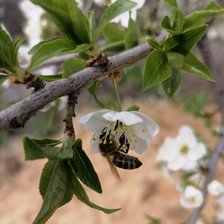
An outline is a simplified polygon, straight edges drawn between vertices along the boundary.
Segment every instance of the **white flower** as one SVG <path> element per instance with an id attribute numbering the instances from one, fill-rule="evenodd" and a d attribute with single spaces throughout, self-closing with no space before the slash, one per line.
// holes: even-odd
<path id="1" fill-rule="evenodd" d="M 129 148 L 136 151 L 136 152 L 141 153 L 147 149 L 147 140 L 151 139 L 158 133 L 159 129 L 158 125 L 151 119 L 145 115 L 139 112 L 131 111 L 133 112 L 123 111 L 119 112 L 108 110 L 101 110 L 96 112 L 91 113 L 84 116 L 79 119 L 80 124 L 94 132 L 93 136 L 90 143 L 92 148 L 95 152 L 99 152 L 99 144 L 103 142 L 102 134 L 113 139 L 116 144 L 125 150 Z"/>
<path id="2" fill-rule="evenodd" d="M 223 184 L 222 184 L 218 181 L 217 180 L 213 180 L 208 186 L 208 192 L 213 196 L 218 196 L 223 193 L 224 193 L 224 188 Z"/>
<path id="3" fill-rule="evenodd" d="M 197 141 L 191 128 L 187 127 L 188 126 L 183 126 L 179 131 L 178 137 L 174 138 L 166 138 L 164 144 L 160 147 L 157 159 L 158 162 L 165 162 L 165 163 L 169 169 L 173 171 L 181 170 L 194 170 L 197 168 L 197 164 L 198 160 L 202 158 L 206 153 L 206 149 L 204 144 Z"/>
<path id="4" fill-rule="evenodd" d="M 122 26 L 127 27 L 128 27 L 129 16 L 129 12 L 126 12 L 119 15 L 119 16 L 112 20 L 112 22 L 118 23 L 120 22 Z M 131 18 L 134 20 L 136 20 L 137 16 L 137 10 L 141 8 L 144 4 L 145 0 L 131 0 L 136 3 L 138 4 L 133 8 L 129 11 L 131 11 Z M 112 4 L 113 3 L 117 0 L 112 0 Z"/>
<path id="5" fill-rule="evenodd" d="M 94 1 L 97 5 L 102 6 L 108 5 L 109 1 L 107 0 L 94 0 Z"/>
<path id="6" fill-rule="evenodd" d="M 187 186 L 184 191 L 180 199 L 180 203 L 182 207 L 187 208 L 195 208 L 201 206 L 203 202 L 203 197 L 202 192 L 193 186 Z"/>
<path id="7" fill-rule="evenodd" d="M 222 223 L 224 222 L 224 211 L 220 212 L 216 215 L 216 221 L 221 224 Z"/>
<path id="8" fill-rule="evenodd" d="M 38 43 L 41 39 L 42 27 L 41 22 L 42 24 L 41 17 L 45 11 L 40 7 L 27 0 L 23 0 L 19 5 L 20 8 L 24 15 L 27 20 L 27 23 L 24 29 L 24 32 L 28 38 L 28 45 L 31 46 L 32 46 Z"/>

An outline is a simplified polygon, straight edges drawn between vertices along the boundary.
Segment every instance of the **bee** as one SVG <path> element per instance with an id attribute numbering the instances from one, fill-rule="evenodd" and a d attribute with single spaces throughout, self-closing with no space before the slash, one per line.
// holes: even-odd
<path id="1" fill-rule="evenodd" d="M 142 164 L 137 157 L 132 156 L 128 155 L 127 154 L 129 150 L 130 145 L 127 138 L 123 132 L 119 139 L 119 144 L 114 140 L 114 136 L 111 134 L 111 130 L 107 133 L 104 128 L 99 136 L 100 140 L 99 148 L 103 157 L 105 157 L 111 169 L 113 175 L 119 180 L 121 180 L 118 172 L 116 168 L 117 167 L 124 169 L 135 169 L 141 166 Z"/>

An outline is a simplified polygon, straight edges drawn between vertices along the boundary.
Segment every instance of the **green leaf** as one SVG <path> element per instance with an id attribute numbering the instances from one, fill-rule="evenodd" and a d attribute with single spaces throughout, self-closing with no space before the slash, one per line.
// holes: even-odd
<path id="1" fill-rule="evenodd" d="M 76 47 L 72 41 L 66 38 L 62 37 L 56 37 L 39 43 L 31 49 L 29 53 L 32 54 L 31 61 L 29 68 L 30 70 L 34 70 L 38 68 L 44 61 L 52 57 L 64 54 L 73 51 Z"/>
<path id="2" fill-rule="evenodd" d="M 99 25 L 98 28 L 98 32 L 100 32 L 107 23 L 121 14 L 131 9 L 137 5 L 137 3 L 135 3 L 129 0 L 117 0 L 112 4 L 106 8 L 106 9 L 102 15 L 100 19 Z"/>
<path id="3" fill-rule="evenodd" d="M 107 43 L 121 41 L 123 41 L 124 38 L 126 33 L 125 30 L 116 25 L 112 23 L 109 23 L 105 25 L 103 29 L 103 35 L 106 40 Z"/>
<path id="4" fill-rule="evenodd" d="M 5 74 L 1 73 L 0 74 L 0 85 L 6 80 L 7 80 L 9 76 Z"/>
<path id="5" fill-rule="evenodd" d="M 70 163 L 70 165 L 71 169 L 69 169 L 70 173 L 69 176 L 72 183 L 71 182 L 74 192 L 74 193 L 79 200 L 87 205 L 92 208 L 94 208 L 98 210 L 102 211 L 107 214 L 110 214 L 115 212 L 119 210 L 120 210 L 120 208 L 112 209 L 103 208 L 103 207 L 97 205 L 90 201 L 84 189 L 80 183 L 75 172 L 73 168 Z M 71 170 L 73 171 L 70 171 Z"/>
<path id="6" fill-rule="evenodd" d="M 194 54 L 190 53 L 185 57 L 184 62 L 182 68 L 183 69 L 202 78 L 206 79 L 210 81 L 214 81 L 214 80 L 210 71 L 209 68 L 195 57 Z"/>
<path id="7" fill-rule="evenodd" d="M 12 72 L 16 72 L 17 60 L 18 49 L 21 44 L 21 41 L 19 40 L 13 41 L 10 35 L 5 30 L 1 25 L 0 28 L 0 67 L 3 68 L 7 69 Z"/>
<path id="8" fill-rule="evenodd" d="M 165 29 L 169 32 L 172 31 L 172 28 L 170 20 L 168 16 L 167 16 L 163 17 L 163 18 L 161 22 L 161 27 Z"/>
<path id="9" fill-rule="evenodd" d="M 124 41 L 126 49 L 132 48 L 133 47 L 137 45 L 138 45 L 138 41 L 140 37 L 141 34 L 140 31 L 139 27 L 135 21 L 130 17 L 129 18 L 128 29 L 124 38 Z"/>
<path id="10" fill-rule="evenodd" d="M 93 47 L 93 45 L 91 44 L 80 44 L 82 45 L 78 45 L 73 52 L 78 52 L 78 53 L 86 51 Z"/>
<path id="11" fill-rule="evenodd" d="M 190 14 L 185 17 L 184 29 L 187 29 L 193 26 L 196 26 L 203 23 L 209 18 L 213 16 L 215 16 L 219 15 L 224 14 L 224 9 L 219 6 L 215 3 L 213 2 L 208 3 L 203 10 L 197 11 L 194 12 Z"/>
<path id="12" fill-rule="evenodd" d="M 179 86 L 181 81 L 181 75 L 179 70 L 177 69 L 173 69 L 172 72 L 171 76 L 166 80 L 161 84 L 163 84 L 163 88 L 167 96 L 172 97 L 175 93 Z"/>
<path id="13" fill-rule="evenodd" d="M 125 48 L 125 45 L 123 40 L 118 41 L 114 42 L 116 41 L 112 42 L 110 42 L 101 47 L 101 51 L 106 52 L 110 51 L 114 51 L 116 52 L 122 50 L 126 49 Z"/>
<path id="14" fill-rule="evenodd" d="M 162 82 L 168 78 L 171 74 L 172 70 L 170 65 L 169 64 L 165 53 L 161 51 L 157 50 L 153 50 L 148 56 L 145 63 L 144 73 L 143 84 L 143 90 L 145 90 L 149 89 L 153 86 Z"/>
<path id="15" fill-rule="evenodd" d="M 81 44 L 81 43 L 73 29 L 72 30 L 73 24 L 70 17 L 69 18 L 68 7 L 67 1 L 55 0 L 32 0 L 32 2 L 40 6 L 48 12 L 52 19 L 63 33 L 69 38 L 76 44 Z"/>
<path id="16" fill-rule="evenodd" d="M 151 47 L 152 48 L 156 50 L 162 50 L 162 48 L 160 44 L 157 40 L 153 39 L 149 39 L 148 42 Z"/>
<path id="17" fill-rule="evenodd" d="M 23 142 L 24 149 L 25 155 L 25 160 L 33 160 L 45 158 L 52 159 L 62 159 L 73 158 L 73 152 L 71 148 L 55 147 L 56 142 L 47 144 L 42 144 L 44 143 L 39 141 L 41 140 L 31 139 L 27 137 L 24 137 Z"/>
<path id="18" fill-rule="evenodd" d="M 49 82 L 61 79 L 62 78 L 62 74 L 57 74 L 53 75 L 38 75 L 38 77 L 42 80 L 47 81 L 45 82 Z"/>
<path id="19" fill-rule="evenodd" d="M 27 137 L 24 137 L 23 140 L 23 144 L 25 156 L 25 160 L 33 160 L 37 159 L 44 158 L 44 157 L 43 153 L 41 149 L 42 149 L 42 146 L 39 145 L 35 140 L 36 139 L 31 139 Z"/>
<path id="20" fill-rule="evenodd" d="M 177 32 L 181 32 L 183 31 L 184 21 L 185 23 L 185 18 L 183 12 L 178 8 L 173 8 L 172 12 L 174 20 L 173 18 L 173 20 L 172 29 Z"/>
<path id="21" fill-rule="evenodd" d="M 31 140 L 34 140 L 36 143 L 42 147 L 53 146 L 55 146 L 61 143 L 61 142 L 60 140 L 48 139 L 32 139 L 28 138 Z M 27 138 L 26 136 L 25 138 Z"/>
<path id="22" fill-rule="evenodd" d="M 65 161 L 49 161 L 45 166 L 41 177 L 40 186 L 40 192 L 43 198 L 43 203 L 41 208 L 36 218 L 33 223 L 34 224 L 44 224 L 50 218 L 57 208 L 58 208 L 66 203 L 72 199 L 73 194 L 73 190 L 70 184 L 69 183 L 69 178 Z"/>
<path id="23" fill-rule="evenodd" d="M 89 93 L 93 96 L 95 101 L 99 107 L 104 108 L 105 108 L 105 104 L 101 101 L 98 99 L 96 92 L 97 90 L 101 85 L 99 80 L 95 80 L 97 81 L 93 81 L 88 88 Z"/>
<path id="24" fill-rule="evenodd" d="M 83 151 L 82 146 L 82 141 L 79 139 L 78 139 L 72 147 L 74 153 L 74 157 L 71 161 L 70 159 L 70 163 L 74 170 L 76 174 L 83 183 L 90 188 L 99 193 L 102 193 L 102 189 L 101 186 L 97 173 L 96 173 L 92 164 L 85 152 Z"/>
<path id="25" fill-rule="evenodd" d="M 176 0 L 165 0 L 165 4 L 166 3 L 171 7 L 177 7 L 177 3 Z"/>
<path id="26" fill-rule="evenodd" d="M 67 3 L 69 16 L 72 22 L 72 27 L 74 31 L 74 32 L 78 38 L 82 43 L 90 43 L 90 32 L 89 23 L 87 17 L 83 14 L 81 9 L 78 6 L 77 2 L 73 0 L 67 0 Z"/>
<path id="27" fill-rule="evenodd" d="M 87 14 L 88 22 L 89 26 L 89 30 L 90 34 L 89 33 L 91 42 L 93 45 L 96 41 L 96 24 L 94 11 L 89 11 Z"/>
<path id="28" fill-rule="evenodd" d="M 183 55 L 187 55 L 195 44 L 199 41 L 206 32 L 207 30 L 207 25 L 200 25 L 202 26 L 195 27 L 188 30 L 181 34 L 178 34 L 173 36 L 162 42 L 162 44 L 165 50 L 168 51 L 173 50 L 171 51 L 175 52 L 179 53 Z"/>
<path id="29" fill-rule="evenodd" d="M 128 111 L 139 111 L 140 107 L 137 105 L 133 105 L 126 110 Z"/>
<path id="30" fill-rule="evenodd" d="M 64 62 L 63 62 L 62 66 L 63 70 L 62 75 L 63 78 L 66 78 L 75 73 L 85 68 L 85 60 L 78 58 L 72 58 L 70 59 L 69 59 Z"/>
<path id="31" fill-rule="evenodd" d="M 178 68 L 182 67 L 184 60 L 184 56 L 182 54 L 170 51 L 168 52 L 167 53 L 167 57 L 169 64 L 173 67 Z"/>
<path id="32" fill-rule="evenodd" d="M 190 113 L 194 115 L 195 116 L 201 116 L 203 111 L 205 111 L 205 106 L 208 105 L 209 99 L 210 101 L 209 95 L 205 92 L 200 91 L 196 90 L 198 91 L 188 93 L 188 95 L 185 94 L 184 96 L 184 100 L 182 101 L 184 105 L 184 110 L 185 110 Z"/>

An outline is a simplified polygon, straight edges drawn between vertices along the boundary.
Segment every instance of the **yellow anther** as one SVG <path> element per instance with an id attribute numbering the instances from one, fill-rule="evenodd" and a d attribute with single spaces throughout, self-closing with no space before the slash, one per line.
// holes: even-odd
<path id="1" fill-rule="evenodd" d="M 116 131 L 112 130 L 111 133 L 112 136 L 113 134 L 113 137 L 116 133 Z"/>

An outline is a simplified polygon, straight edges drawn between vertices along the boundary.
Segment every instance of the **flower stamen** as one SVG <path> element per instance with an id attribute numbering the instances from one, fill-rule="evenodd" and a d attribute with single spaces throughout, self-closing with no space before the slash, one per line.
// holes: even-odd
<path id="1" fill-rule="evenodd" d="M 189 151 L 189 147 L 187 145 L 183 145 L 180 150 L 181 154 L 183 155 L 187 155 Z"/>

